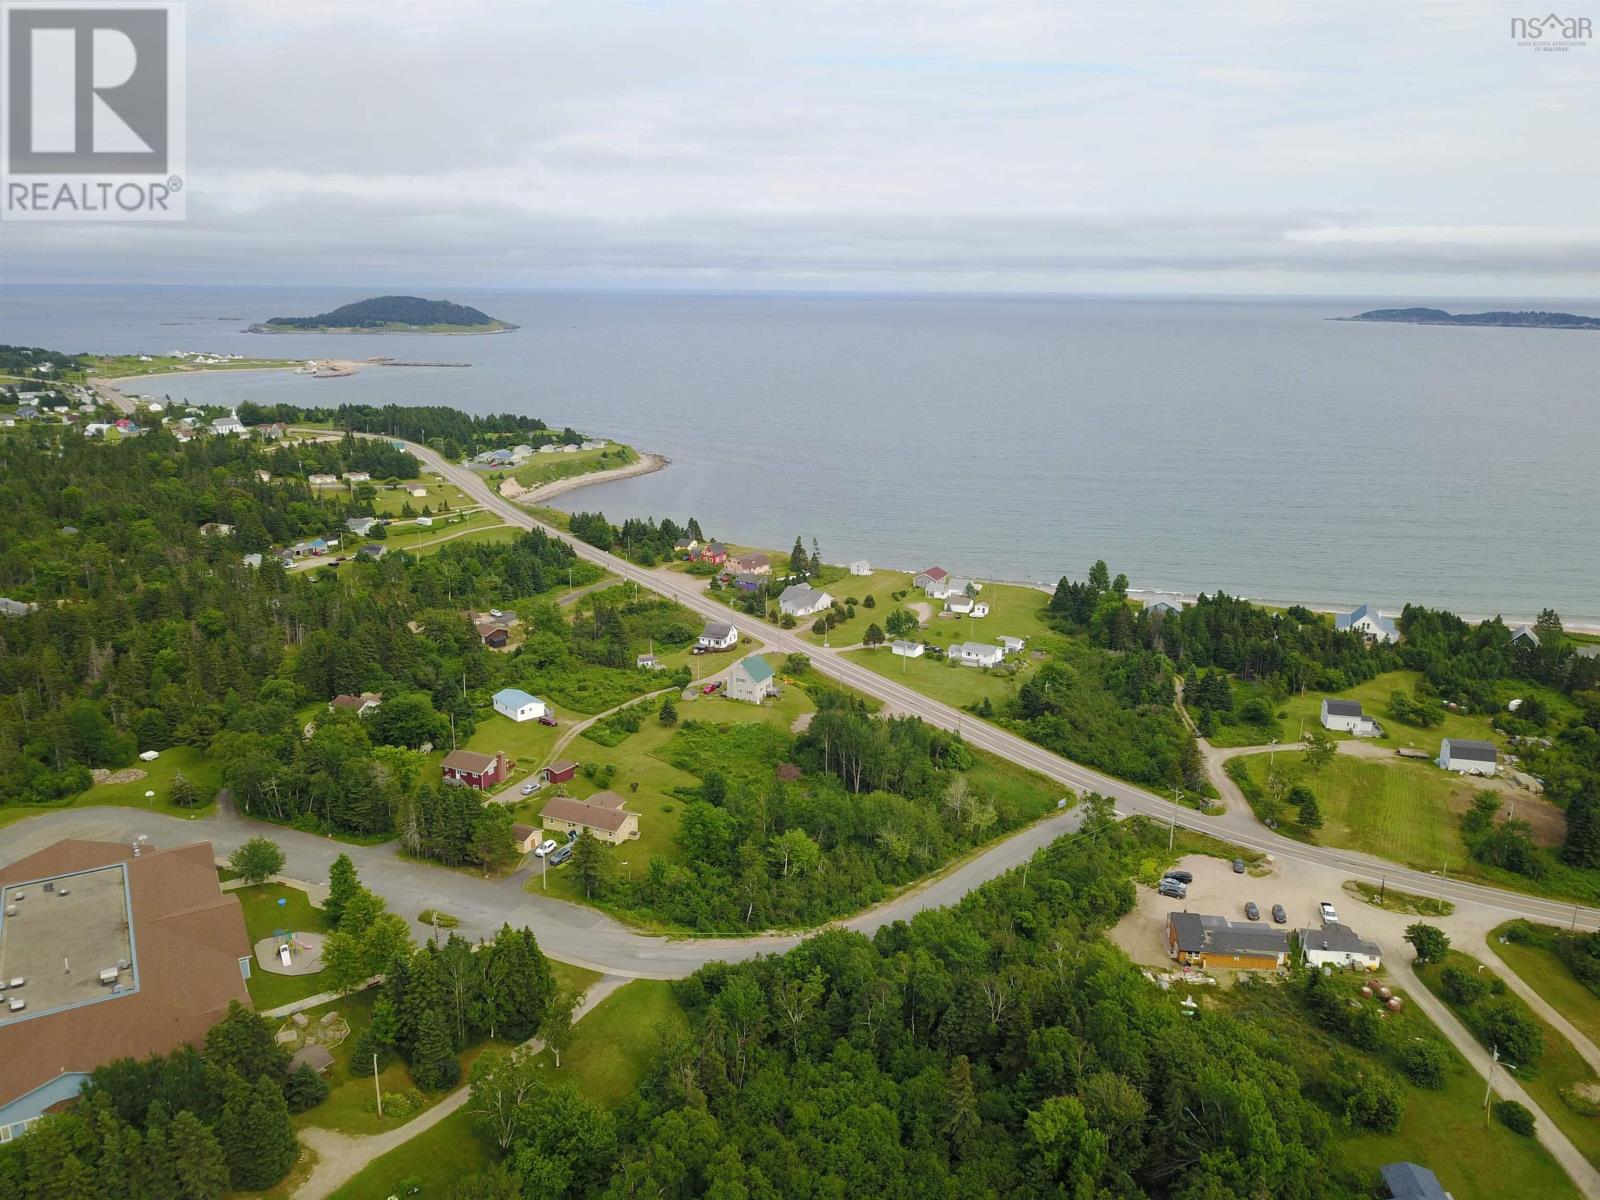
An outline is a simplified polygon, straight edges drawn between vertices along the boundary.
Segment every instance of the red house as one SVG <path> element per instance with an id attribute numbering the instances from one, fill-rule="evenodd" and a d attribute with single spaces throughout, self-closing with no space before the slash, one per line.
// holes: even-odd
<path id="1" fill-rule="evenodd" d="M 480 789 L 486 789 L 504 781 L 511 766 L 502 751 L 492 755 L 462 750 L 455 750 L 445 757 L 441 764 L 444 780 Z"/>
<path id="2" fill-rule="evenodd" d="M 725 545 L 718 542 L 709 542 L 699 550 L 699 561 L 720 565 L 724 564 L 728 558 L 728 551 Z"/>
<path id="3" fill-rule="evenodd" d="M 571 781 L 575 775 L 578 764 L 571 761 L 560 761 L 549 764 L 539 772 L 547 783 L 562 783 Z"/>

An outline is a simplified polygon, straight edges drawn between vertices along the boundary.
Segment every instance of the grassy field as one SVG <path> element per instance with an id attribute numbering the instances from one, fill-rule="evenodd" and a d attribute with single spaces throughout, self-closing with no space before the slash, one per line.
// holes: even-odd
<path id="1" fill-rule="evenodd" d="M 659 1029 L 680 1033 L 687 1023 L 667 983 L 639 980 L 620 988 L 580 1021 L 558 1072 L 549 1053 L 540 1056 L 558 1078 L 572 1081 L 590 1100 L 612 1107 L 636 1089 L 649 1070 L 659 1043 Z M 425 1200 L 446 1196 L 462 1176 L 487 1168 L 496 1158 L 493 1149 L 476 1131 L 473 1118 L 464 1107 L 372 1163 L 333 1194 L 332 1200 L 371 1200 L 399 1193 L 401 1181 L 410 1181 L 421 1189 L 414 1194 Z"/>
<path id="2" fill-rule="evenodd" d="M 872 650 L 862 649 L 845 652 L 848 657 L 878 674 L 902 683 L 925 695 L 953 706 L 964 708 L 987 697 L 996 703 L 1013 696 L 1034 668 L 1033 660 L 1024 653 L 1021 670 L 1014 678 L 972 666 L 950 665 L 948 661 L 924 656 L 910 659 L 896 656 L 886 647 Z"/>
<path id="3" fill-rule="evenodd" d="M 247 936 L 252 946 L 278 929 L 318 933 L 326 931 L 327 925 L 322 910 L 311 905 L 305 893 L 299 889 L 270 883 L 240 888 L 235 891 L 244 914 Z M 251 977 L 247 984 L 253 1003 L 258 1010 L 268 1010 L 325 991 L 321 975 L 287 976 L 272 974 L 253 962 Z M 283 899 L 286 903 L 280 907 L 278 899 Z"/>
<path id="4" fill-rule="evenodd" d="M 619 845 L 604 847 L 611 870 L 626 878 L 642 874 L 653 855 L 677 862 L 681 856 L 676 837 L 683 801 L 673 795 L 674 789 L 698 787 L 699 778 L 670 764 L 660 754 L 677 729 L 662 726 L 653 713 L 645 717 L 639 731 L 612 748 L 579 738 L 564 754 L 581 763 L 614 764 L 617 770 L 607 789 L 603 789 L 580 772 L 566 790 L 580 799 L 602 789 L 624 796 L 627 809 L 640 814 L 640 839 Z M 765 723 L 787 732 L 801 714 L 814 711 L 814 704 L 801 688 L 786 685 L 780 698 L 759 706 L 715 696 L 676 701 L 681 721 L 693 720 L 708 724 Z M 544 872 L 536 869 L 527 884 L 528 889 L 583 903 L 582 891 L 570 862 Z M 515 807 L 517 821 L 535 825 L 550 793 L 546 788 Z"/>
<path id="5" fill-rule="evenodd" d="M 391 526 L 383 543 L 390 551 L 407 550 L 415 553 L 425 548 L 427 543 L 471 530 L 484 530 L 503 524 L 498 517 L 489 512 L 477 511 L 463 517 L 456 514 L 435 519 L 431 527 L 403 524 Z"/>
<path id="6" fill-rule="evenodd" d="M 1433 896 L 1422 896 L 1404 892 L 1388 886 L 1377 886 L 1361 881 L 1345 881 L 1344 890 L 1365 903 L 1393 912 L 1409 915 L 1432 916 L 1447 916 L 1454 912 L 1456 905 Z"/>
<path id="7" fill-rule="evenodd" d="M 1312 840 L 1297 825 L 1283 824 L 1279 831 L 1317 844 L 1355 849 L 1428 870 L 1438 870 L 1443 864 L 1453 872 L 1467 865 L 1467 857 L 1452 799 L 1464 810 L 1474 790 L 1472 785 L 1427 763 L 1396 759 L 1392 762 L 1372 761 L 1341 754 L 1316 774 L 1304 771 L 1302 751 L 1281 751 L 1276 756 L 1279 765 L 1287 769 L 1292 780 L 1305 782 L 1317 796 L 1325 823 Z M 1258 786 L 1264 785 L 1270 757 L 1262 753 L 1238 760 Z"/>
<path id="8" fill-rule="evenodd" d="M 819 580 L 812 581 L 812 585 L 826 591 L 842 602 L 853 596 L 858 602 L 856 619 L 839 624 L 828 636 L 829 643 L 836 646 L 860 643 L 869 624 L 876 623 L 881 627 L 886 616 L 906 602 L 894 600 L 893 592 L 904 590 L 908 591 L 905 601 L 919 599 L 922 594 L 911 588 L 911 577 L 908 573 L 885 570 L 876 571 L 868 576 L 851 576 L 846 567 L 825 567 Z M 820 646 L 823 641 L 822 636 L 810 632 L 810 620 L 802 620 L 796 631 L 806 640 Z M 875 600 L 875 607 L 867 608 L 863 603 L 869 595 Z"/>
<path id="9" fill-rule="evenodd" d="M 200 796 L 213 796 L 222 784 L 218 771 L 202 759 L 199 751 L 189 747 L 175 747 L 161 752 L 160 757 L 152 762 L 135 762 L 131 767 L 145 772 L 144 778 L 129 782 L 96 784 L 66 801 L 42 805 L 20 804 L 0 807 L 0 827 L 43 813 L 65 808 L 108 806 L 138 808 L 182 819 L 208 816 L 216 810 L 212 802 L 195 809 L 183 809 L 169 804 L 173 779 L 180 772 L 195 785 Z M 155 798 L 146 798 L 145 791 L 155 791 Z"/>
<path id="10" fill-rule="evenodd" d="M 87 374 L 100 379 L 106 379 L 174 373 L 199 373 L 207 371 L 250 370 L 299 367 L 300 361 L 265 358 L 250 358 L 197 366 L 186 359 L 169 356 L 150 356 L 150 362 L 142 361 L 139 355 L 120 355 L 116 356 L 98 356 L 91 358 Z"/>
<path id="11" fill-rule="evenodd" d="M 1600 1046 L 1600 998 L 1572 974 L 1554 951 L 1541 946 L 1501 941 L 1504 925 L 1492 932 L 1487 941 L 1494 954 L 1596 1046 Z M 1548 929 L 1551 934 L 1565 932 L 1540 925 L 1540 931 Z"/>
<path id="12" fill-rule="evenodd" d="M 433 512 L 450 511 L 469 506 L 472 502 L 457 486 L 434 478 L 406 481 L 394 489 L 378 484 L 378 493 L 374 503 L 376 514 L 384 516 L 397 516 L 408 503 L 417 514 L 427 507 Z M 410 497 L 408 489 L 419 486 L 425 488 L 428 495 L 418 498 Z"/>
<path id="13" fill-rule="evenodd" d="M 1369 740 L 1377 745 L 1394 748 L 1415 748 L 1437 754 L 1442 739 L 1447 737 L 1491 740 L 1497 742 L 1488 715 L 1460 715 L 1441 709 L 1443 723 L 1431 729 L 1422 729 L 1396 721 L 1387 714 L 1391 694 L 1398 690 L 1413 696 L 1421 674 L 1413 671 L 1391 671 L 1337 695 L 1342 698 L 1360 701 L 1365 714 L 1378 720 L 1384 730 L 1384 737 Z M 1302 728 L 1309 730 L 1319 727 L 1322 692 L 1308 692 L 1288 698 L 1275 711 L 1284 713 L 1282 740 L 1294 740 L 1300 736 Z M 1343 740 L 1353 736 L 1340 732 L 1329 732 L 1332 738 Z"/>
<path id="14" fill-rule="evenodd" d="M 1560 1095 L 1564 1087 L 1600 1088 L 1600 1079 L 1567 1039 L 1535 1013 L 1513 993 L 1508 993 L 1519 1007 L 1539 1024 L 1543 1035 L 1543 1053 L 1535 1064 L 1517 1063 L 1516 1077 L 1532 1099 L 1549 1119 L 1561 1129 L 1589 1162 L 1600 1165 L 1600 1116 L 1584 1116 L 1568 1106 Z M 1486 982 L 1495 983 L 1497 976 L 1477 959 L 1453 948 L 1443 964 L 1416 964 L 1417 976 L 1470 1028 L 1462 1010 L 1444 997 L 1438 981 L 1443 968 L 1452 965 L 1476 974 Z"/>
<path id="15" fill-rule="evenodd" d="M 1506 1180 L 1516 1180 L 1516 1195 L 1568 1199 L 1580 1194 L 1553 1158 L 1536 1140 L 1512 1133 L 1497 1122 L 1485 1129 L 1482 1105 L 1483 1081 L 1447 1043 L 1417 1006 L 1409 1005 L 1390 1018 L 1391 1045 L 1419 1036 L 1443 1047 L 1450 1062 L 1446 1088 L 1433 1092 L 1402 1083 L 1405 1115 L 1394 1133 L 1338 1132 L 1341 1157 L 1358 1182 L 1378 1194 L 1380 1165 L 1403 1159 L 1430 1166 L 1456 1200 L 1497 1200 L 1507 1194 Z M 1319 1064 L 1342 1052 L 1364 1063 L 1378 1061 L 1382 1055 L 1358 1050 L 1341 1041 L 1308 1016 L 1289 988 L 1269 984 L 1219 990 L 1205 1002 L 1222 1006 L 1295 1048 L 1293 1052 Z M 1353 992 L 1363 980 L 1341 975 L 1334 977 Z"/>
<path id="16" fill-rule="evenodd" d="M 508 472 L 494 472 L 487 478 L 495 485 L 508 475 L 525 487 L 536 487 L 560 480 L 626 466 L 639 461 L 639 454 L 631 447 L 609 443 L 604 449 L 582 450 L 575 453 L 535 454 L 530 460 Z"/>

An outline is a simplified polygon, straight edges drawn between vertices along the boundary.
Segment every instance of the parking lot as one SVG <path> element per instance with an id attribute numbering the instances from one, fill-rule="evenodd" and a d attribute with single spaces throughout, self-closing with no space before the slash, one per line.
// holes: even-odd
<path id="1" fill-rule="evenodd" d="M 1342 889 L 1342 875 L 1294 863 L 1287 871 L 1283 862 L 1255 867 L 1265 875 L 1235 874 L 1229 862 L 1203 855 L 1188 855 L 1176 867 L 1193 873 L 1194 879 L 1184 900 L 1162 896 L 1153 887 L 1139 886 L 1137 906 L 1108 935 L 1140 965 L 1169 966 L 1165 937 L 1167 913 L 1182 911 L 1216 915 L 1239 921 L 1246 921 L 1245 904 L 1253 900 L 1260 908 L 1262 925 L 1272 926 L 1270 912 L 1273 904 L 1283 904 L 1288 921 L 1278 928 L 1290 930 L 1321 925 L 1317 904 L 1324 899 L 1333 902 L 1344 920 L 1365 936 L 1376 935 L 1381 914 L 1363 905 Z"/>

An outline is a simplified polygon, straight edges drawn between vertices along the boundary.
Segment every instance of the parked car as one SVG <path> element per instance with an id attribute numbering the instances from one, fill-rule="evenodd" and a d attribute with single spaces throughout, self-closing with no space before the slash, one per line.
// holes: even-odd
<path id="1" fill-rule="evenodd" d="M 1337 912 L 1333 904 L 1327 901 L 1322 901 L 1319 905 L 1320 916 L 1324 923 L 1337 923 L 1339 919 Z"/>
<path id="2" fill-rule="evenodd" d="M 1241 858 L 1235 858 L 1232 863 L 1232 868 L 1234 873 L 1243 874 L 1246 870 L 1245 861 Z"/>
<path id="3" fill-rule="evenodd" d="M 1260 911 L 1257 905 L 1254 901 L 1248 901 L 1245 906 L 1245 914 L 1247 918 L 1252 921 L 1256 921 L 1260 919 Z"/>
<path id="4" fill-rule="evenodd" d="M 558 723 L 556 718 L 552 715 L 548 713 L 543 713 L 537 719 L 539 724 L 550 727 L 555 727 Z"/>
<path id="5" fill-rule="evenodd" d="M 1193 883 L 1193 874 L 1187 870 L 1175 869 L 1166 872 L 1164 878 L 1175 880 L 1186 885 Z"/>
<path id="6" fill-rule="evenodd" d="M 557 848 L 558 844 L 554 839 L 546 839 L 537 846 L 534 851 L 535 857 L 544 858 Z"/>
<path id="7" fill-rule="evenodd" d="M 715 693 L 722 687 L 722 683 L 719 681 L 704 686 L 701 690 L 703 695 L 710 695 Z"/>
<path id="8" fill-rule="evenodd" d="M 1159 895 L 1181 899 L 1186 898 L 1188 886 L 1174 879 L 1163 879 L 1158 886 Z"/>
<path id="9" fill-rule="evenodd" d="M 706 653 L 706 647 L 698 645 L 691 648 L 690 653 L 693 655 L 701 655 Z"/>
<path id="10" fill-rule="evenodd" d="M 550 865 L 561 865 L 572 855 L 574 848 L 574 842 L 569 841 L 559 846 L 549 854 L 546 860 Z"/>
<path id="11" fill-rule="evenodd" d="M 1287 916 L 1283 904 L 1274 904 L 1271 910 L 1271 916 L 1274 923 L 1281 924 L 1287 923 Z"/>
<path id="12" fill-rule="evenodd" d="M 533 778 L 524 783 L 521 788 L 521 794 L 527 796 L 532 794 L 543 786 L 543 781 L 537 778 Z"/>

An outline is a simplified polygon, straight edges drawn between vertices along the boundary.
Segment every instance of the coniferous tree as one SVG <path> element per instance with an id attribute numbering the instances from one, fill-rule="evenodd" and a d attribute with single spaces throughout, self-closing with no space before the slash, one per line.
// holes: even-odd
<path id="1" fill-rule="evenodd" d="M 347 854 L 341 852 L 330 866 L 328 880 L 328 892 L 323 906 L 326 918 L 331 925 L 338 926 L 346 904 L 353 895 L 362 890 L 355 867 Z"/>
<path id="2" fill-rule="evenodd" d="M 460 1069 L 444 1017 L 438 1010 L 429 1009 L 419 1019 L 417 1037 L 411 1060 L 411 1073 L 419 1086 L 428 1090 L 442 1090 L 452 1087 L 458 1081 Z"/>
<path id="3" fill-rule="evenodd" d="M 226 1191 L 229 1183 L 229 1169 L 223 1150 L 215 1135 L 191 1112 L 184 1110 L 173 1118 L 168 1133 L 168 1145 L 173 1167 L 173 1192 L 167 1193 L 183 1200 L 214 1200 Z"/>

